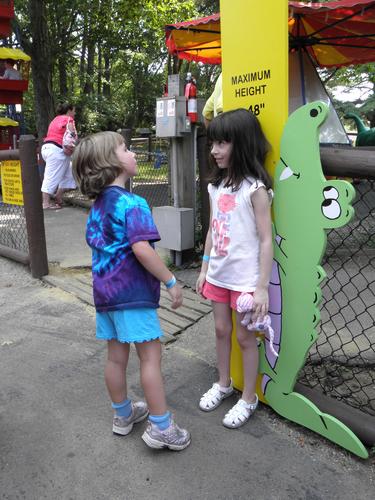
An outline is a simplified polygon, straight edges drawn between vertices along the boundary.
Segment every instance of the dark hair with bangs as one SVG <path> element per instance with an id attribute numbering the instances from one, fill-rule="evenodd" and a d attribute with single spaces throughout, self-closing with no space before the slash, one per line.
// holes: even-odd
<path id="1" fill-rule="evenodd" d="M 116 154 L 116 150 L 119 145 L 124 144 L 124 138 L 118 133 L 110 131 L 97 133 L 83 138 L 78 144 L 73 154 L 72 163 L 73 174 L 81 192 L 90 198 L 95 199 L 105 187 L 112 183 L 121 173 L 123 169 Z"/>
<path id="2" fill-rule="evenodd" d="M 214 158 L 210 153 L 210 162 L 213 170 L 209 180 L 216 188 L 225 178 L 226 180 L 224 187 L 232 187 L 233 190 L 238 190 L 243 180 L 250 176 L 263 182 L 268 190 L 272 185 L 272 181 L 270 176 L 264 166 L 267 153 L 271 148 L 262 130 L 260 123 L 254 114 L 244 109 L 236 109 L 217 115 L 210 123 L 207 130 L 207 136 L 210 143 L 214 141 L 224 141 L 232 144 L 232 149 L 230 159 L 230 163 L 228 169 L 219 169 Z"/>

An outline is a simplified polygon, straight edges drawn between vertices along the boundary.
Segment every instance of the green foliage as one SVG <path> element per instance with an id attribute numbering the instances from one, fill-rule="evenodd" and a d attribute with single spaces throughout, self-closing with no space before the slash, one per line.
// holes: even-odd
<path id="1" fill-rule="evenodd" d="M 23 47 L 27 52 L 33 45 L 32 9 L 45 9 L 50 59 L 44 63 L 50 67 L 50 81 L 47 86 L 56 104 L 61 101 L 73 101 L 79 108 L 77 123 L 81 133 L 104 129 L 151 127 L 155 120 L 155 99 L 162 95 L 168 72 L 168 56 L 165 41 L 164 25 L 212 14 L 219 11 L 219 0 L 212 0 L 103 0 L 15 0 L 16 24 L 22 36 Z M 341 85 L 359 88 L 365 80 L 375 86 L 375 71 L 374 64 L 339 69 L 332 76 L 332 71 L 322 72 L 329 90 Z M 219 66 L 205 65 L 182 61 L 179 65 L 179 71 L 184 76 L 189 70 L 197 80 L 199 97 L 208 98 L 220 70 Z M 374 119 L 374 93 L 369 100 L 351 103 L 337 103 L 340 115 L 355 109 L 371 124 Z M 24 110 L 28 130 L 34 133 L 36 129 L 35 103 L 34 94 L 35 82 L 30 82 L 30 91 L 25 95 Z M 44 111 L 37 107 L 39 114 Z"/>
<path id="2" fill-rule="evenodd" d="M 51 63 L 51 84 L 53 97 L 56 105 L 59 101 L 72 101 L 79 105 L 82 122 L 78 124 L 84 133 L 100 129 L 115 129 L 121 127 L 151 126 L 154 122 L 155 108 L 155 99 L 160 96 L 167 78 L 167 55 L 164 30 L 165 25 L 198 16 L 194 0 L 181 1 L 177 0 L 82 0 L 61 0 L 57 2 L 53 0 L 15 0 L 16 22 L 22 33 L 24 49 L 32 43 L 31 10 L 45 5 Z M 33 119 L 30 97 L 34 89 L 31 84 L 25 108 L 28 118 Z M 29 127 L 35 128 L 28 119 Z"/>
<path id="3" fill-rule="evenodd" d="M 345 92 L 343 92 L 340 100 L 333 99 L 334 104 L 339 116 L 343 117 L 347 112 L 353 112 L 360 116 L 366 124 L 366 121 L 371 125 L 373 119 L 372 115 L 374 111 L 375 97 L 375 63 L 369 63 L 362 65 L 355 65 L 334 70 L 324 70 L 320 71 L 320 75 L 327 89 L 331 94 L 339 87 L 343 87 L 348 94 L 353 90 L 361 91 L 364 97 L 351 101 L 345 99 Z"/>

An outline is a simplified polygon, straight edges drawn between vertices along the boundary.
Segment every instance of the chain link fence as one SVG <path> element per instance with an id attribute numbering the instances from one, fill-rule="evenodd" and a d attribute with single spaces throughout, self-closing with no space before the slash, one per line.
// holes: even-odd
<path id="1" fill-rule="evenodd" d="M 25 214 L 23 206 L 12 205 L 3 203 L 2 201 L 2 197 L 0 197 L 0 245 L 20 251 L 25 253 L 29 253 L 28 243 Z"/>
<path id="2" fill-rule="evenodd" d="M 131 145 L 131 150 L 137 154 L 138 174 L 131 180 L 131 188 L 132 192 L 146 199 L 150 207 L 169 205 L 171 197 L 170 190 L 169 146 L 169 140 L 155 139 L 152 144 L 152 151 L 148 151 L 149 140 L 141 139 L 133 139 Z"/>
<path id="3" fill-rule="evenodd" d="M 318 328 L 319 337 L 309 354 L 305 365 L 300 374 L 300 382 L 312 388 L 319 388 L 323 392 L 371 415 L 375 415 L 375 231 L 375 180 L 355 180 L 356 199 L 353 205 L 355 209 L 355 216 L 349 224 L 342 228 L 331 230 L 328 235 L 326 253 L 322 264 L 327 274 L 327 278 L 322 287 L 323 297 L 321 308 L 321 322 Z"/>
<path id="4" fill-rule="evenodd" d="M 136 154 L 138 169 L 138 174 L 131 180 L 130 191 L 146 199 L 151 209 L 155 206 L 171 205 L 171 192 L 169 156 L 169 141 L 153 138 L 152 139 L 146 138 L 133 138 L 131 142 L 130 150 Z M 79 190 L 73 190 L 64 194 L 64 200 L 69 203 L 78 205 L 86 208 L 90 208 L 93 202 L 86 196 L 79 192 Z M 151 145 L 151 151 L 149 150 Z"/>

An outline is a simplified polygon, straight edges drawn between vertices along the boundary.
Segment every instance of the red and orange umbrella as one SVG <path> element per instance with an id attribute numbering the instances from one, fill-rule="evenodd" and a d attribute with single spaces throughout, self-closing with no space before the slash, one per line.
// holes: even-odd
<path id="1" fill-rule="evenodd" d="M 166 44 L 169 52 L 181 59 L 186 59 L 190 61 L 202 62 L 212 64 L 221 64 L 221 48 L 220 25 L 220 14 L 215 14 L 210 16 L 194 20 L 168 25 L 165 26 L 166 34 Z"/>
<path id="2" fill-rule="evenodd" d="M 289 1 L 289 40 L 290 50 L 306 50 L 316 65 L 322 67 L 337 67 L 371 62 L 375 62 L 375 0 L 343 0 L 323 3 L 312 3 Z M 214 64 L 221 64 L 220 13 L 203 18 L 174 24 L 166 25 L 166 43 L 170 53 L 184 59 Z"/>

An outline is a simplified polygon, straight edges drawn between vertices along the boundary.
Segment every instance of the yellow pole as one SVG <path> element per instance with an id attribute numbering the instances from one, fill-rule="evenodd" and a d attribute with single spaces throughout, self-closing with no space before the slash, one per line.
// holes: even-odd
<path id="1" fill-rule="evenodd" d="M 265 134 L 273 149 L 268 156 L 266 166 L 272 175 L 278 160 L 281 135 L 288 116 L 288 0 L 267 1 L 251 0 L 221 0 L 220 5 L 223 85 L 223 111 L 240 108 L 250 109 L 259 119 Z M 243 386 L 242 359 L 234 329 L 232 339 L 231 374 L 235 387 L 242 390 Z"/>

